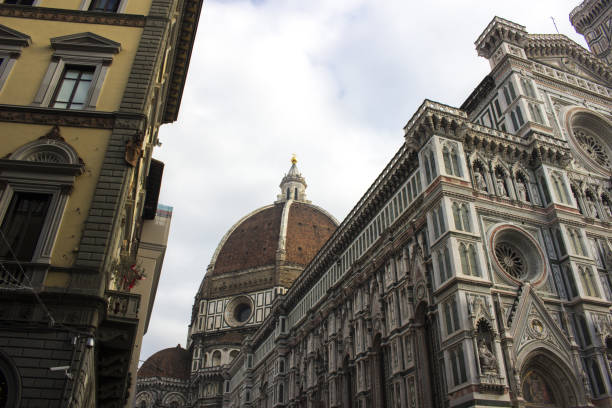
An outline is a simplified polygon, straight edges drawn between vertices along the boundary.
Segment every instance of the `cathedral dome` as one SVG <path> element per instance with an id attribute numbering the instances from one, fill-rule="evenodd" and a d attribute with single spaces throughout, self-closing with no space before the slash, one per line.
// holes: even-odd
<path id="1" fill-rule="evenodd" d="M 274 265 L 281 258 L 285 263 L 303 266 L 307 265 L 321 247 L 331 236 L 337 226 L 337 221 L 329 213 L 305 200 L 305 184 L 294 163 L 281 184 L 282 193 L 274 204 L 257 209 L 241 219 L 227 232 L 216 249 L 208 270 L 209 277 L 217 275 Z M 294 185 L 301 184 L 302 189 Z"/>
<path id="2" fill-rule="evenodd" d="M 191 356 L 190 352 L 182 348 L 180 344 L 175 347 L 165 349 L 158 352 L 149 357 L 138 370 L 137 375 L 139 379 L 158 377 L 173 378 L 175 379 L 186 380 L 190 378 L 190 374 Z"/>
<path id="3" fill-rule="evenodd" d="M 251 213 L 239 221 L 230 229 L 217 248 L 209 269 L 210 275 L 216 275 L 266 266 L 275 264 L 278 255 L 284 255 L 284 262 L 305 266 L 328 239 L 336 228 L 337 224 L 333 217 L 319 207 L 303 202 L 283 201 L 259 209 Z"/>

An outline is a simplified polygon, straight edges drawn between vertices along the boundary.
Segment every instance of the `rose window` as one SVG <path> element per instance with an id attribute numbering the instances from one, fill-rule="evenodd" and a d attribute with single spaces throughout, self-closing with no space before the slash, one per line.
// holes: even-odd
<path id="1" fill-rule="evenodd" d="M 519 279 L 523 278 L 526 273 L 526 266 L 522 254 L 514 247 L 504 242 L 496 244 L 495 249 L 495 254 L 498 261 L 504 271 L 513 277 Z"/>
<path id="2" fill-rule="evenodd" d="M 592 159 L 600 165 L 606 168 L 610 168 L 610 160 L 605 148 L 596 137 L 587 133 L 583 129 L 574 128 L 573 131 L 576 138 L 582 148 L 589 156 Z"/>

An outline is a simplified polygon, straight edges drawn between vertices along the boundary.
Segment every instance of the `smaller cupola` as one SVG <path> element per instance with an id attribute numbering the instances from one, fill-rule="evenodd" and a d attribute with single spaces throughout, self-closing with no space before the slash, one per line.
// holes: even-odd
<path id="1" fill-rule="evenodd" d="M 307 186 L 306 181 L 297 168 L 297 159 L 294 153 L 291 159 L 292 164 L 287 174 L 283 178 L 280 184 L 281 193 L 277 197 L 277 201 L 287 201 L 291 200 L 307 202 L 306 197 L 305 190 Z"/>

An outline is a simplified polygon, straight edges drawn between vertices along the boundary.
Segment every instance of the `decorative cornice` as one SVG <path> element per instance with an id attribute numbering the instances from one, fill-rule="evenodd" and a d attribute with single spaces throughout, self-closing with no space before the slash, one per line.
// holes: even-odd
<path id="1" fill-rule="evenodd" d="M 527 38 L 524 48 L 526 54 L 528 58 L 546 57 L 570 57 L 586 67 L 605 82 L 607 84 L 612 83 L 612 71 L 607 63 L 598 58 L 574 42 L 564 35 L 558 34 L 529 34 Z"/>
<path id="2" fill-rule="evenodd" d="M 137 130 L 144 119 L 144 115 L 128 114 L 124 114 L 120 112 L 107 112 L 45 108 L 10 105 L 0 105 L 0 122 L 7 122 L 75 127 L 106 129 L 111 129 L 118 127 L 128 129 Z"/>
<path id="3" fill-rule="evenodd" d="M 577 6 L 570 12 L 569 17 L 571 23 L 579 34 L 584 34 L 584 30 L 594 22 L 599 16 L 604 14 L 600 12 L 610 5 L 610 0 L 586 0 Z"/>
<path id="4" fill-rule="evenodd" d="M 545 81 L 549 83 L 562 84 L 564 87 L 563 91 L 567 91 L 570 87 L 579 90 L 583 96 L 590 94 L 595 94 L 608 100 L 612 97 L 612 89 L 596 83 L 549 66 L 535 62 L 533 62 L 533 73 L 541 77 L 540 81 Z"/>
<path id="5" fill-rule="evenodd" d="M 177 118 L 190 60 L 191 55 L 195 38 L 203 0 L 186 0 L 182 9 L 179 31 L 176 40 L 169 86 L 166 96 L 164 110 L 163 123 L 167 123 L 174 122 Z"/>
<path id="6" fill-rule="evenodd" d="M 404 128 L 406 143 L 411 146 L 414 150 L 419 150 L 426 143 L 430 136 L 434 133 L 457 139 L 461 138 L 461 133 L 464 126 L 467 121 L 467 116 L 466 112 L 453 107 L 428 100 L 425 100 Z"/>
<path id="7" fill-rule="evenodd" d="M 488 59 L 497 48 L 501 42 L 505 41 L 517 45 L 521 47 L 525 41 L 525 36 L 527 33 L 524 26 L 518 24 L 502 18 L 495 16 L 475 42 L 475 44 L 478 54 Z"/>
<path id="8" fill-rule="evenodd" d="M 145 23 L 145 16 L 140 15 L 113 13 L 97 12 L 40 7 L 9 5 L 0 4 L 0 16 L 9 17 L 25 18 L 39 20 L 47 20 L 74 23 L 113 25 L 135 27 L 143 27 Z"/>

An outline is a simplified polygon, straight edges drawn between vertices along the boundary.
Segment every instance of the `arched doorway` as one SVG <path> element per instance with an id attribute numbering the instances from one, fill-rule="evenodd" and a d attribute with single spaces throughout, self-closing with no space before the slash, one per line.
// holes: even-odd
<path id="1" fill-rule="evenodd" d="M 568 408 L 577 405 L 577 381 L 571 373 L 564 363 L 559 362 L 557 358 L 548 351 L 543 349 L 539 349 L 531 353 L 523 366 L 521 370 L 521 391 L 526 407 L 549 408 Z"/>
<path id="2" fill-rule="evenodd" d="M 436 393 L 434 388 L 435 384 L 434 378 L 436 373 L 434 353 L 436 352 L 436 340 L 433 331 L 433 323 L 431 318 L 427 313 L 427 303 L 421 302 L 417 307 L 415 314 L 415 363 L 417 368 L 422 374 L 417 377 L 417 381 L 418 389 L 417 394 L 419 402 L 418 406 L 430 407 L 439 406 L 436 400 L 436 396 L 442 393 Z"/>

